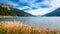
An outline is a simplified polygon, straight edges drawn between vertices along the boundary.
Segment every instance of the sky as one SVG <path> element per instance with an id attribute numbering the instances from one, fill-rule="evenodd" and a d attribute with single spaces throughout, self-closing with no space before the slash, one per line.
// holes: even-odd
<path id="1" fill-rule="evenodd" d="M 33 15 L 34 15 L 38 16 L 39 14 L 39 16 L 44 15 L 53 11 L 59 7 L 60 7 L 60 0 L 0 0 L 0 3 L 3 3 L 10 4 L 21 10 L 25 10 L 24 11 Z"/>

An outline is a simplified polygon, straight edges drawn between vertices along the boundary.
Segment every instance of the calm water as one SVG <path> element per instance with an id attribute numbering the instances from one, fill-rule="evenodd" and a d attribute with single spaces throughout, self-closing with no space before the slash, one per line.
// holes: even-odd
<path id="1" fill-rule="evenodd" d="M 15 21 L 13 20 L 18 21 L 19 21 L 25 24 L 31 25 L 34 26 L 44 26 L 51 27 L 52 25 L 52 27 L 60 29 L 60 17 L 18 17 L 14 18 L 0 18 L 0 21 Z"/>

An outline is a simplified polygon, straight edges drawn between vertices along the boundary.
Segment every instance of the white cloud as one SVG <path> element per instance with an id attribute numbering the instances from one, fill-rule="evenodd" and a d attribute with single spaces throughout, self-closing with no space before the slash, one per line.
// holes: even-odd
<path id="1" fill-rule="evenodd" d="M 29 3 L 32 2 L 32 3 L 36 1 L 37 0 L 18 0 L 21 2 L 25 2 Z"/>
<path id="2" fill-rule="evenodd" d="M 9 0 L 1 0 L 4 2 L 2 3 L 10 4 L 16 7 L 17 6 L 20 4 L 16 3 L 15 3 Z"/>
<path id="3" fill-rule="evenodd" d="M 23 6 L 25 7 L 21 7 L 17 8 L 21 10 L 31 8 L 27 6 Z"/>
<path id="4" fill-rule="evenodd" d="M 18 5 L 20 4 L 11 2 L 8 3 L 7 1 L 7 4 L 10 4 L 16 7 L 16 6 L 20 6 Z"/>
<path id="5" fill-rule="evenodd" d="M 52 0 L 52 2 L 51 3 L 45 2 L 41 2 L 43 3 L 48 5 L 48 4 L 52 6 L 51 8 L 44 8 L 46 9 L 42 8 L 39 8 L 35 10 L 28 11 L 28 13 L 30 13 L 34 15 L 43 15 L 51 12 L 59 7 L 60 7 L 60 0 Z M 40 4 L 41 4 L 41 3 L 40 2 Z M 39 5 L 39 4 L 38 3 L 38 5 Z"/>
<path id="6" fill-rule="evenodd" d="M 19 1 L 25 3 L 23 2 L 28 2 L 28 0 L 19 0 Z"/>
<path id="7" fill-rule="evenodd" d="M 35 0 L 20 0 L 20 2 L 25 3 L 26 3 L 31 7 L 35 6 L 35 4 L 33 4 L 37 1 Z"/>
<path id="8" fill-rule="evenodd" d="M 34 15 L 43 15 L 51 12 L 59 7 L 60 7 L 60 0 L 45 0 L 42 2 L 36 3 L 35 4 L 36 0 L 19 0 L 22 2 L 26 2 L 30 5 L 29 6 L 25 6 L 22 8 L 19 9 L 25 9 L 29 8 L 29 11 L 26 12 L 33 14 Z M 39 7 L 43 4 L 45 5 L 52 6 L 49 8 L 43 8 Z M 32 7 L 39 8 L 35 10 L 31 9 Z"/>
<path id="9" fill-rule="evenodd" d="M 56 9 L 57 8 L 39 8 L 35 10 L 32 10 L 26 12 L 33 14 L 34 15 L 43 15 L 47 13 L 49 13 Z"/>

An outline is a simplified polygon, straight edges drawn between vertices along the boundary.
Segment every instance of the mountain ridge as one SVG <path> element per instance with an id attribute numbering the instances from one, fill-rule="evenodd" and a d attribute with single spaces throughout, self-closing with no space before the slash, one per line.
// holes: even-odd
<path id="1" fill-rule="evenodd" d="M 17 8 L 13 7 L 12 5 L 8 5 L 8 4 L 0 4 L 0 12 L 1 14 L 0 14 L 1 16 L 11 16 L 9 13 L 12 13 L 12 16 L 34 16 L 22 10 L 17 9 Z M 6 13 L 8 13 L 8 15 L 6 15 Z M 3 12 L 2 14 L 1 12 Z M 10 12 L 8 13 L 8 12 Z M 5 13 L 5 14 L 4 14 Z M 3 14 L 3 15 L 2 15 Z"/>
<path id="2" fill-rule="evenodd" d="M 51 12 L 47 14 L 43 15 L 44 16 L 60 16 L 60 7 Z"/>

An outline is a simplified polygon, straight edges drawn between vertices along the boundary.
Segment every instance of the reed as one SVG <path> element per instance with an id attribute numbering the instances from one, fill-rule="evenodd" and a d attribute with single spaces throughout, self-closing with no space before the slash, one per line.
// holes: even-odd
<path id="1" fill-rule="evenodd" d="M 0 24 L 0 34 L 59 34 L 60 31 L 51 31 L 50 29 L 50 32 L 47 28 L 43 27 L 45 28 L 37 27 L 33 27 L 29 25 L 23 24 L 21 22 L 13 21 L 14 22 L 10 21 L 1 21 Z"/>

